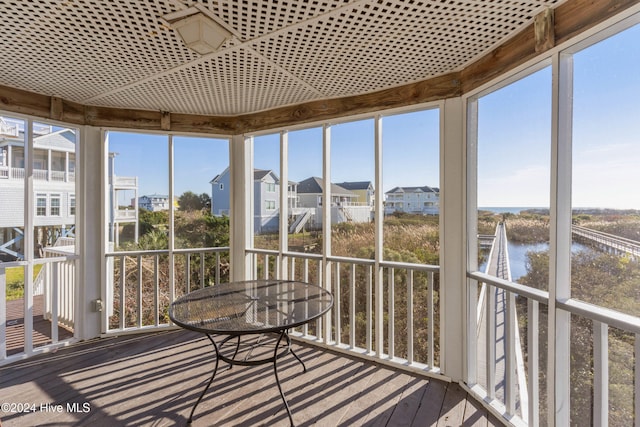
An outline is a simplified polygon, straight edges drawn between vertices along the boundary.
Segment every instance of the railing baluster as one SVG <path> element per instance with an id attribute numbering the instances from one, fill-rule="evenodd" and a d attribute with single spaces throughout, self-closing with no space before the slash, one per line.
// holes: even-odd
<path id="1" fill-rule="evenodd" d="M 52 343 L 57 343 L 59 339 L 58 332 L 58 320 L 59 312 L 58 314 L 59 298 L 59 288 L 60 284 L 59 277 L 60 272 L 59 269 L 59 262 L 54 262 L 52 266 L 53 273 L 52 274 L 52 284 L 51 282 L 52 292 L 51 297 L 52 301 L 51 312 L 51 331 Z"/>
<path id="2" fill-rule="evenodd" d="M 204 252 L 200 252 L 200 289 L 203 289 L 205 286 L 205 267 L 206 261 L 205 254 Z"/>
<path id="3" fill-rule="evenodd" d="M 634 351 L 635 359 L 634 368 L 635 366 L 634 373 L 634 423 L 635 427 L 640 427 L 640 334 L 635 333 L 634 336 Z M 2 276 L 2 272 L 0 269 L 0 281 Z M 0 316 L 0 321 L 2 320 Z"/>
<path id="4" fill-rule="evenodd" d="M 414 270 L 410 269 L 407 272 L 407 358 L 409 365 L 413 364 L 414 360 L 414 331 L 413 304 L 413 292 Z"/>
<path id="5" fill-rule="evenodd" d="M 267 254 L 265 254 L 264 263 L 264 279 L 269 279 L 269 255 Z"/>
<path id="6" fill-rule="evenodd" d="M 366 266 L 366 324 L 367 328 L 366 339 L 366 344 L 367 352 L 372 353 L 372 266 Z"/>
<path id="7" fill-rule="evenodd" d="M 334 304 L 333 308 L 335 317 L 334 316 L 335 327 L 335 338 L 336 344 L 341 345 L 341 308 L 340 301 L 341 291 L 340 262 L 335 262 L 335 285 L 334 300 Z"/>
<path id="8" fill-rule="evenodd" d="M 496 362 L 495 339 L 496 334 L 495 327 L 496 323 L 495 319 L 496 289 L 493 285 L 487 285 L 486 316 L 486 332 L 485 330 L 486 338 L 485 347 L 486 361 L 486 384 L 487 394 L 490 399 L 495 399 L 495 366 Z"/>
<path id="9" fill-rule="evenodd" d="M 529 396 L 528 407 L 528 426 L 539 426 L 539 334 L 538 330 L 539 322 L 539 302 L 531 299 L 527 299 L 528 312 L 527 317 L 528 321 L 527 326 L 527 342 L 528 354 L 527 358 L 528 372 L 528 392 Z"/>
<path id="10" fill-rule="evenodd" d="M 304 262 L 303 271 L 303 277 L 305 282 L 309 282 L 309 259 L 305 258 Z M 306 322 L 303 326 L 303 335 L 306 336 L 308 335 L 308 322 Z"/>
<path id="11" fill-rule="evenodd" d="M 355 337 L 356 317 L 356 294 L 355 290 L 356 282 L 356 264 L 351 264 L 350 287 L 350 345 L 351 349 L 356 347 Z"/>
<path id="12" fill-rule="evenodd" d="M 428 272 L 427 277 L 427 285 L 428 289 L 427 294 L 427 314 L 428 318 L 427 329 L 427 344 L 428 348 L 427 363 L 429 367 L 433 368 L 435 365 L 435 343 L 434 338 L 435 334 L 434 327 L 435 324 L 434 319 L 435 314 L 434 303 L 434 272 Z"/>
<path id="13" fill-rule="evenodd" d="M 395 268 L 388 268 L 388 329 L 388 350 L 389 358 L 392 359 L 395 357 L 395 287 Z M 377 313 L 377 315 L 382 315 L 381 313 Z"/>
<path id="14" fill-rule="evenodd" d="M 137 282 L 137 302 L 138 306 L 137 311 L 137 323 L 138 327 L 142 327 L 143 321 L 142 317 L 142 313 L 143 309 L 142 308 L 143 299 L 142 286 L 143 280 L 142 273 L 143 275 L 142 262 L 142 256 L 138 254 L 137 261 L 137 269 L 138 275 Z"/>
<path id="15" fill-rule="evenodd" d="M 185 283 L 186 289 L 185 294 L 187 294 L 191 292 L 190 277 L 191 268 L 190 267 L 190 260 L 191 258 L 190 253 L 186 253 L 188 254 L 185 254 Z"/>
<path id="16" fill-rule="evenodd" d="M 159 296 L 159 289 L 160 285 L 159 274 L 159 256 L 157 253 L 154 257 L 154 288 L 155 286 L 154 293 L 154 323 L 156 327 L 159 326 L 159 315 L 160 311 L 159 305 L 160 301 Z"/>
<path id="17" fill-rule="evenodd" d="M 126 265 L 126 256 L 120 256 L 121 263 L 121 267 L 120 284 L 119 282 L 120 290 L 120 314 L 119 325 L 120 329 L 124 329 L 125 325 L 126 302 L 125 295 L 125 287 Z"/>
<path id="18" fill-rule="evenodd" d="M 6 323 L 7 319 L 6 296 L 6 268 L 0 265 L 0 360 L 3 360 L 7 358 L 7 342 Z"/>
<path id="19" fill-rule="evenodd" d="M 215 278 L 215 284 L 219 284 L 220 282 L 220 253 L 218 252 L 215 253 L 216 259 Z"/>
<path id="20" fill-rule="evenodd" d="M 609 376 L 608 367 L 609 363 L 608 356 L 608 325 L 597 321 L 593 321 L 594 375 L 594 413 L 593 426 L 608 426 L 608 396 Z"/>
<path id="21" fill-rule="evenodd" d="M 504 302 L 506 304 L 504 317 L 505 333 L 505 403 L 508 415 L 515 415 L 516 401 L 516 372 L 515 349 L 516 338 L 515 337 L 516 328 L 515 323 L 517 321 L 515 309 L 515 295 L 511 292 L 505 291 Z"/>

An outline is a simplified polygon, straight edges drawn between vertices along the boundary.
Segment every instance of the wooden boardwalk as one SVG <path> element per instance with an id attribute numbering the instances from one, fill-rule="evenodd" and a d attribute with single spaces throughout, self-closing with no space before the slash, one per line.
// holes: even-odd
<path id="1" fill-rule="evenodd" d="M 209 376 L 213 365 L 211 343 L 202 335 L 181 330 L 91 340 L 60 349 L 55 353 L 41 355 L 0 368 L 0 393 L 3 403 L 33 403 L 35 411 L 28 413 L 0 413 L 1 426 L 66 425 L 116 426 L 135 425 L 164 426 L 185 425 L 191 408 Z M 457 385 L 405 373 L 308 345 L 295 343 L 294 350 L 306 362 L 307 372 L 303 374 L 301 366 L 292 356 L 284 357 L 277 368 L 297 426 L 487 426 L 503 425 Z M 197 410 L 193 422 L 193 426 L 288 426 L 289 422 L 276 386 L 271 365 L 244 367 L 239 365 L 229 369 L 222 363 L 218 375 Z"/>

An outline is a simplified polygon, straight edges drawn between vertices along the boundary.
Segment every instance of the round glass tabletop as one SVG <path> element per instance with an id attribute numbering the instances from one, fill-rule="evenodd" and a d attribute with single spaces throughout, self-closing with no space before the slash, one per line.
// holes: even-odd
<path id="1" fill-rule="evenodd" d="M 185 328 L 205 333 L 235 335 L 276 331 L 280 331 L 301 325 L 319 317 L 331 309 L 333 302 L 332 294 L 319 286 L 303 282 L 282 280 L 253 280 L 221 284 L 194 291 L 177 299 L 169 306 L 169 316 L 174 323 Z"/>

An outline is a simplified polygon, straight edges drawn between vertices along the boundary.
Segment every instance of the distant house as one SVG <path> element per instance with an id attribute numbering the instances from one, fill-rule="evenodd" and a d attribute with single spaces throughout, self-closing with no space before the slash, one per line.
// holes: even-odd
<path id="1" fill-rule="evenodd" d="M 139 208 L 154 212 L 158 211 L 162 211 L 169 210 L 170 206 L 169 197 L 168 195 L 154 194 L 149 195 L 143 195 L 138 198 L 138 204 Z"/>
<path id="2" fill-rule="evenodd" d="M 375 198 L 374 193 L 374 189 L 373 185 L 371 181 L 360 181 L 356 182 L 343 182 L 336 184 L 340 187 L 349 190 L 357 195 L 357 199 L 356 202 L 365 205 L 369 206 L 373 206 Z"/>
<path id="3" fill-rule="evenodd" d="M 417 214 L 439 214 L 439 189 L 434 187 L 423 186 L 421 187 L 396 187 L 385 193 L 386 198 L 385 203 L 385 214 L 390 214 L 396 212 L 401 212 Z"/>
<path id="4" fill-rule="evenodd" d="M 279 177 L 271 170 L 254 169 L 254 232 L 259 233 L 277 231 L 279 227 L 279 204 L 281 188 Z M 220 174 L 215 177 L 210 181 L 211 187 L 211 211 L 213 215 L 220 216 L 228 216 L 230 207 L 230 172 L 228 168 Z M 289 202 L 289 210 L 297 207 L 296 192 L 297 183 L 289 182 L 287 188 L 287 195 Z"/>
<path id="5" fill-rule="evenodd" d="M 337 184 L 331 184 L 331 220 L 332 224 L 344 222 L 367 222 L 371 221 L 371 206 L 365 203 L 361 203 L 358 194 Z M 307 208 L 317 210 L 313 216 L 312 222 L 317 227 L 321 226 L 321 212 L 323 201 L 323 179 L 316 177 L 310 177 L 298 183 L 297 190 L 299 209 Z"/>
<path id="6" fill-rule="evenodd" d="M 33 156 L 31 160 L 33 167 L 33 189 L 35 193 L 33 219 L 36 237 L 36 245 L 48 246 L 54 244 L 59 237 L 73 236 L 75 230 L 76 212 L 75 176 L 76 168 L 76 138 L 75 131 L 70 129 L 62 129 L 54 131 L 52 126 L 37 124 L 33 126 Z M 25 213 L 24 192 L 26 170 L 25 166 L 24 121 L 0 118 L 0 200 L 2 204 L 2 215 L 0 215 L 0 259 L 23 259 L 23 234 Z"/>

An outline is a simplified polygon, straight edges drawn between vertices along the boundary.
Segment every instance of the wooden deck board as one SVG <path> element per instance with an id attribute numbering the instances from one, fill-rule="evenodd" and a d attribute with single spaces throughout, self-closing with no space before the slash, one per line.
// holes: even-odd
<path id="1" fill-rule="evenodd" d="M 31 413 L 0 413 L 2 427 L 33 425 L 89 425 L 94 426 L 147 425 L 162 426 L 185 425 L 191 409 L 209 377 L 215 362 L 209 341 L 202 335 L 181 330 L 93 340 L 75 344 L 52 353 L 41 355 L 0 368 L 0 396 L 11 396 L 8 402 L 36 404 L 36 411 Z M 297 426 L 422 426 L 437 425 L 487 425 L 490 417 L 481 405 L 467 399 L 467 395 L 459 386 L 406 373 L 304 344 L 294 343 L 293 348 L 306 364 L 307 372 L 303 373 L 301 364 L 290 355 L 278 361 L 278 373 Z M 213 384 L 196 410 L 193 426 L 289 426 L 289 421 L 276 385 L 271 364 L 253 367 L 235 366 L 230 369 L 222 361 Z M 41 405 L 62 405 L 61 412 L 48 412 Z M 79 412 L 68 411 L 67 403 L 78 405 Z M 88 411 L 82 412 L 86 403 Z"/>

